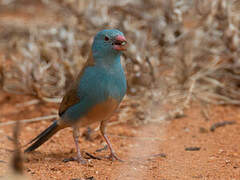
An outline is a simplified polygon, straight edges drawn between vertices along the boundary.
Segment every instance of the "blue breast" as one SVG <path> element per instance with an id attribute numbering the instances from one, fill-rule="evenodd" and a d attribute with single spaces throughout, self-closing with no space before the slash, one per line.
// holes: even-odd
<path id="1" fill-rule="evenodd" d="M 78 89 L 77 93 L 80 100 L 79 103 L 69 108 L 64 115 L 68 120 L 74 121 L 80 118 L 86 114 L 94 105 L 101 103 L 111 98 L 115 99 L 120 103 L 125 95 L 127 86 L 124 71 L 120 62 L 120 58 L 114 63 L 108 66 L 90 66 L 85 69 L 81 78 L 79 82 Z"/>

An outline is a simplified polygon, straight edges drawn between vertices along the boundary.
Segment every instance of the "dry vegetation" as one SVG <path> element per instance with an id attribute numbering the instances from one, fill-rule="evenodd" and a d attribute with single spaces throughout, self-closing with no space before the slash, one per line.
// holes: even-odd
<path id="1" fill-rule="evenodd" d="M 147 113 L 153 115 L 154 107 L 171 104 L 171 111 L 166 114 L 162 114 L 164 118 L 178 115 L 193 100 L 197 100 L 203 104 L 207 103 L 228 104 L 240 104 L 239 84 L 240 52 L 239 46 L 240 38 L 239 28 L 240 24 L 240 2 L 231 0 L 173 0 L 169 1 L 159 0 L 142 0 L 137 1 L 131 0 L 123 1 L 95 0 L 91 1 L 63 0 L 50 1 L 46 0 L 39 1 L 15 0 L 1 0 L 0 13 L 0 85 L 5 91 L 30 94 L 44 101 L 51 101 L 58 102 L 68 85 L 80 69 L 87 58 L 93 36 L 101 29 L 110 28 L 117 28 L 125 33 L 129 42 L 129 48 L 122 58 L 127 74 L 129 90 L 128 96 L 135 99 L 133 106 L 138 109 L 137 117 L 142 120 Z M 1 15 L 6 11 L 20 13 L 25 12 L 24 20 L 18 21 L 9 21 Z M 43 12 L 36 8 L 36 5 L 45 7 Z M 48 21 L 44 20 L 43 16 L 47 17 Z M 143 106 L 138 106 L 139 102 Z"/>

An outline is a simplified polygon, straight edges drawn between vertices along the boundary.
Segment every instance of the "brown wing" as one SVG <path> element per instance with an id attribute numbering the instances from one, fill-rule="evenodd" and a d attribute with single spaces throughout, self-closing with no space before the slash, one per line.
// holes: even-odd
<path id="1" fill-rule="evenodd" d="M 77 92 L 78 83 L 82 76 L 85 68 L 89 66 L 94 66 L 95 63 L 94 62 L 93 58 L 92 53 L 90 53 L 88 59 L 85 64 L 84 66 L 78 75 L 74 83 L 67 91 L 60 105 L 59 110 L 59 116 L 60 116 L 70 107 L 80 102 L 80 98 L 78 97 Z"/>
<path id="2" fill-rule="evenodd" d="M 73 104 L 77 104 L 80 100 L 77 95 L 77 89 L 75 85 L 74 87 L 72 87 L 66 92 L 65 96 L 64 96 L 59 108 L 59 116 L 61 116 L 69 107 L 75 105 Z"/>

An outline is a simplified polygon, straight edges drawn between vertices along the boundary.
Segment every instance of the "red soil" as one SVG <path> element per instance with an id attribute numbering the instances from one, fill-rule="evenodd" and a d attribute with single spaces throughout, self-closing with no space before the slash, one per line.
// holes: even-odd
<path id="1" fill-rule="evenodd" d="M 75 162 L 63 163 L 62 159 L 76 155 L 72 136 L 71 129 L 65 129 L 60 132 L 34 152 L 25 156 L 24 168 L 26 173 L 34 179 L 60 179 L 89 178 L 93 177 L 98 180 L 126 179 L 144 179 L 148 180 L 153 179 L 234 179 L 240 179 L 240 146 L 238 140 L 240 137 L 240 108 L 232 106 L 212 106 L 208 109 L 210 119 L 206 120 L 201 113 L 201 109 L 197 106 L 193 105 L 190 109 L 186 111 L 185 117 L 160 123 L 134 126 L 129 123 L 124 123 L 108 127 L 109 136 L 116 152 L 126 162 L 112 162 L 104 158 L 108 153 L 107 149 L 100 152 L 95 152 L 104 146 L 103 140 L 98 131 L 91 135 L 92 141 L 88 141 L 83 137 L 80 138 L 81 149 L 86 159 L 85 151 L 103 159 L 102 160 L 90 159 L 88 165 L 82 165 Z M 1 92 L 0 97 L 0 122 L 6 122 L 10 120 L 18 120 L 51 114 L 53 110 L 57 108 L 57 105 L 44 103 L 27 106 L 19 106 L 18 104 L 31 100 L 32 98 L 28 96 L 18 95 L 11 95 Z M 8 162 L 12 155 L 9 150 L 13 149 L 12 143 L 7 136 L 12 136 L 12 126 L 8 126 L 0 127 L 0 160 Z M 41 122 L 29 123 L 22 125 L 20 139 L 20 144 L 25 144 L 29 141 L 50 124 L 50 121 L 39 121 Z M 209 129 L 214 123 L 224 121 L 235 121 L 235 124 L 217 128 L 213 133 Z M 0 162 L 0 177 L 8 172 L 8 163 Z M 199 151 L 186 151 L 185 147 L 200 147 Z M 116 115 L 112 119 L 114 120 L 118 119 Z M 81 128 L 82 132 L 86 128 Z"/>

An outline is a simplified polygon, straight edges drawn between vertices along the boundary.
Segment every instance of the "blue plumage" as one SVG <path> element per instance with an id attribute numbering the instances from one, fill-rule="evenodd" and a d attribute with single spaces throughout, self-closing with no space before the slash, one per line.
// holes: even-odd
<path id="1" fill-rule="evenodd" d="M 110 98 L 116 99 L 117 104 L 121 102 L 126 92 L 126 81 L 125 77 L 124 72 L 119 59 L 116 62 L 116 64 L 113 64 L 110 72 L 107 68 L 95 66 L 86 68 L 78 85 L 77 93 L 81 101 L 68 109 L 63 115 L 63 119 L 66 119 L 72 121 L 76 121 L 87 113 L 95 105 L 106 101 Z"/>
<path id="2" fill-rule="evenodd" d="M 101 122 L 100 130 L 109 147 L 111 152 L 110 157 L 113 159 L 119 159 L 115 154 L 105 133 L 105 129 L 107 120 L 116 109 L 122 100 L 126 92 L 126 78 L 120 60 L 121 52 L 126 49 L 126 39 L 121 31 L 114 29 L 109 30 L 104 30 L 99 32 L 95 37 L 93 42 L 91 55 L 88 61 L 78 77 L 69 89 L 64 97 L 59 109 L 59 114 L 61 118 L 53 124 L 33 140 L 34 143 L 24 151 L 27 152 L 34 150 L 47 140 L 55 133 L 59 130 L 66 127 L 72 126 L 74 130 L 73 133 L 78 155 L 76 159 L 79 162 L 83 163 L 85 162 L 81 156 L 78 144 L 78 128 L 92 123 L 97 121 Z"/>
<path id="3" fill-rule="evenodd" d="M 126 80 L 124 72 L 120 60 L 121 51 L 115 50 L 112 47 L 112 42 L 109 38 L 113 38 L 118 35 L 122 35 L 124 34 L 117 30 L 103 30 L 97 34 L 94 40 L 92 48 L 92 52 L 94 61 L 94 66 L 89 66 L 85 68 L 79 82 L 77 82 L 77 94 L 80 100 L 80 102 L 69 108 L 63 116 L 63 119 L 67 119 L 67 120 L 72 122 L 76 121 L 87 113 L 95 105 L 106 101 L 110 98 L 115 99 L 119 104 L 124 96 L 126 92 Z M 109 39 L 107 42 L 104 37 L 108 37 Z"/>

